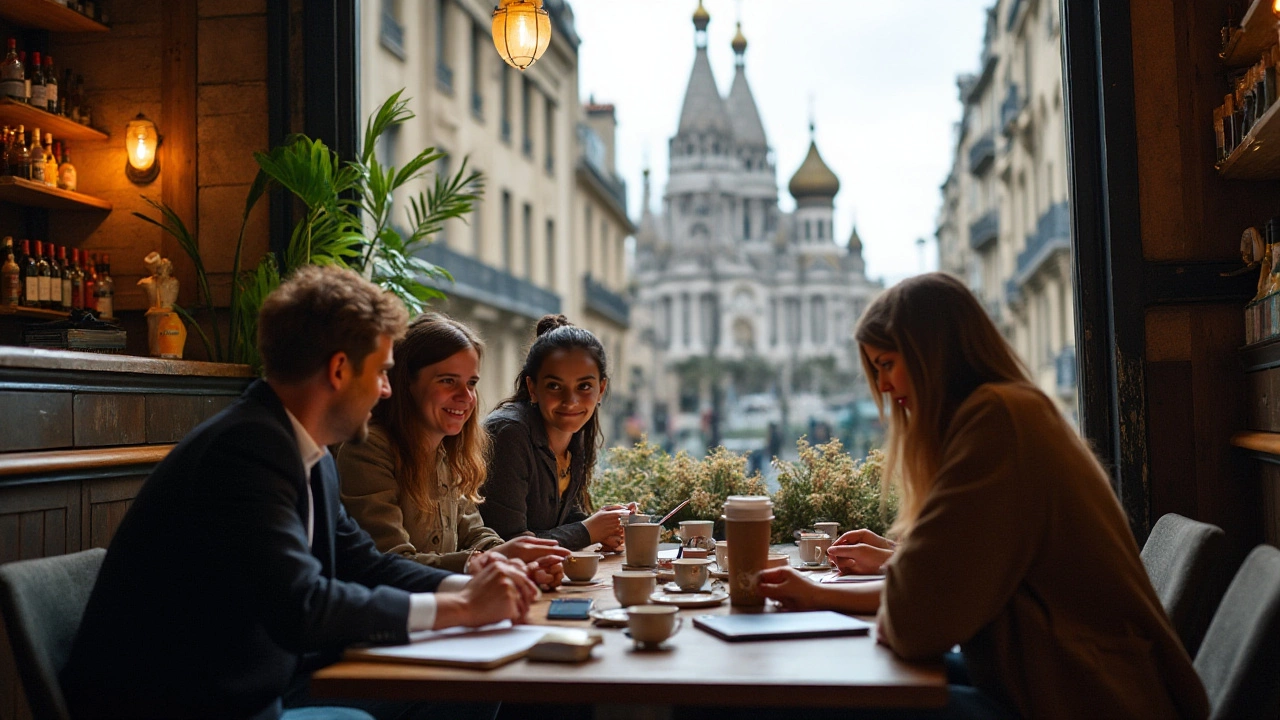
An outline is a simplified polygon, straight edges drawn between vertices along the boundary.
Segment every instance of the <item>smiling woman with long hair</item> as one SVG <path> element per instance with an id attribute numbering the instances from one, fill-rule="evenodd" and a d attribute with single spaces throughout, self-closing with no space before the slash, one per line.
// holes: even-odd
<path id="1" fill-rule="evenodd" d="M 485 522 L 506 539 L 528 534 L 557 540 L 572 551 L 598 542 L 606 549 L 616 549 L 622 542 L 621 517 L 629 513 L 625 506 L 611 505 L 592 513 L 589 487 L 601 437 L 598 408 L 606 394 L 609 382 L 606 349 L 592 333 L 569 323 L 563 315 L 546 315 L 537 323 L 537 335 L 515 384 L 515 392 L 484 420 L 495 450 L 483 491 L 489 499 L 481 509 Z"/>
<path id="2" fill-rule="evenodd" d="M 484 502 L 479 490 L 485 479 L 490 440 L 478 421 L 476 388 L 484 345 L 469 327 L 439 313 L 426 313 L 410 323 L 406 336 L 394 345 L 394 365 L 389 374 L 392 395 L 375 406 L 368 439 L 363 444 L 346 444 L 337 453 L 343 504 L 383 552 L 405 555 L 419 562 L 457 572 L 468 572 L 478 560 L 478 554 L 489 550 L 535 564 L 530 576 L 544 584 L 558 583 L 558 558 L 569 553 L 551 541 L 523 538 L 508 543 L 483 523 L 477 506 Z"/>
<path id="3" fill-rule="evenodd" d="M 953 687 L 947 717 L 1205 717 L 1206 694 L 1146 575 L 1133 534 L 1100 464 L 1046 395 L 1039 391 L 972 293 L 956 278 L 935 272 L 909 279 L 882 293 L 865 312 L 856 331 L 864 368 L 886 425 L 886 474 L 900 490 L 900 511 L 893 528 L 899 540 L 883 570 L 885 579 L 845 586 L 815 584 L 784 567 L 760 575 L 760 591 L 788 608 L 830 608 L 878 615 L 878 640 L 909 660 L 937 659 L 958 643 L 973 681 L 972 687 Z"/>

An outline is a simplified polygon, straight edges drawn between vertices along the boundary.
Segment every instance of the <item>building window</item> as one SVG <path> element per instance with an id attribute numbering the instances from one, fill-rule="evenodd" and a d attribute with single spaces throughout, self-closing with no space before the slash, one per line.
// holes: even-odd
<path id="1" fill-rule="evenodd" d="M 702 295 L 700 299 L 700 320 L 702 340 L 706 348 L 716 348 L 719 344 L 719 314 L 718 299 L 716 295 L 709 293 Z"/>
<path id="2" fill-rule="evenodd" d="M 680 297 L 681 327 L 682 346 L 687 348 L 691 345 L 692 339 L 692 316 L 691 299 L 689 293 L 682 293 Z"/>
<path id="3" fill-rule="evenodd" d="M 500 102 L 500 137 L 503 142 L 510 144 L 511 140 L 511 88 L 512 68 L 505 63 L 502 64 L 501 77 Z"/>
<path id="4" fill-rule="evenodd" d="M 437 0 L 436 9 L 436 69 L 437 87 L 443 92 L 451 95 L 453 91 L 453 70 L 449 63 L 450 51 L 448 42 L 449 34 L 447 24 L 449 18 L 448 5 L 450 0 Z"/>
<path id="5" fill-rule="evenodd" d="M 769 305 L 769 342 L 771 347 L 777 347 L 779 340 L 779 322 L 778 303 L 776 298 L 770 298 Z"/>
<path id="6" fill-rule="evenodd" d="M 485 65 L 484 58 L 487 48 L 492 46 L 486 33 L 482 33 L 480 26 L 473 26 L 470 51 L 470 79 L 471 111 L 474 118 L 483 122 L 484 99 L 482 79 Z"/>
<path id="7" fill-rule="evenodd" d="M 547 287 L 554 289 L 556 284 L 555 282 L 557 263 L 556 253 L 555 222 L 551 219 L 546 219 L 546 283 Z"/>
<path id="8" fill-rule="evenodd" d="M 522 231 L 522 239 L 524 246 L 524 277 L 530 281 L 534 281 L 533 262 L 534 254 L 533 250 L 532 219 L 532 206 L 528 203 L 523 204 Z"/>
<path id="9" fill-rule="evenodd" d="M 823 240 L 825 237 L 825 222 L 820 219 L 816 221 L 816 236 L 818 240 Z"/>
<path id="10" fill-rule="evenodd" d="M 383 0 L 382 4 L 380 36 L 380 42 L 382 46 L 402 61 L 406 59 L 406 55 L 404 47 L 403 28 L 401 21 L 401 0 Z"/>
<path id="11" fill-rule="evenodd" d="M 661 299 L 659 316 L 661 320 L 661 325 L 657 332 L 658 336 L 657 339 L 659 347 L 666 349 L 670 347 L 673 333 L 672 331 L 673 319 L 672 298 L 669 296 L 665 296 Z"/>
<path id="12" fill-rule="evenodd" d="M 745 199 L 743 200 L 742 213 L 743 222 L 742 231 L 744 240 L 751 240 L 751 234 L 750 201 Z"/>
<path id="13" fill-rule="evenodd" d="M 502 228 L 502 238 L 503 268 L 509 274 L 514 275 L 513 266 L 514 259 L 512 231 L 512 217 L 511 196 L 508 191 L 503 191 L 502 196 L 501 218 Z"/>
<path id="14" fill-rule="evenodd" d="M 482 196 L 477 194 L 476 200 L 473 201 L 473 210 L 469 217 L 472 230 L 472 253 L 474 257 L 478 259 L 482 258 L 483 246 L 483 240 L 482 221 L 484 210 L 482 203 Z"/>
<path id="15" fill-rule="evenodd" d="M 594 266 L 594 241 L 592 232 L 593 228 L 593 215 L 592 206 L 588 204 L 585 208 L 585 265 L 589 272 Z"/>
<path id="16" fill-rule="evenodd" d="M 532 89 L 530 81 L 525 75 L 521 77 L 521 110 L 522 114 L 521 123 L 522 151 L 526 157 L 532 158 L 533 154 L 532 137 Z"/>
<path id="17" fill-rule="evenodd" d="M 811 240 L 811 220 L 806 220 L 804 224 L 804 240 Z"/>
<path id="18" fill-rule="evenodd" d="M 798 347 L 802 339 L 801 306 L 799 298 L 790 297 L 785 299 L 785 310 L 787 334 L 787 340 L 790 345 Z"/>
<path id="19" fill-rule="evenodd" d="M 544 135 L 545 157 L 545 169 L 548 175 L 554 174 L 555 146 L 554 140 L 555 124 L 555 105 L 549 96 L 544 99 Z"/>
<path id="20" fill-rule="evenodd" d="M 811 307 L 811 338 L 814 345 L 824 345 L 827 341 L 827 308 L 825 298 L 816 295 L 812 300 Z"/>
<path id="21" fill-rule="evenodd" d="M 443 178 L 451 178 L 451 157 L 449 153 L 441 147 L 437 150 L 442 153 L 441 157 L 436 161 L 437 166 L 435 170 L 438 175 Z M 445 221 L 440 224 L 440 229 L 436 236 L 435 240 L 447 245 L 449 236 L 449 221 Z M 389 148 L 390 152 L 394 152 L 393 148 Z M 394 160 L 394 155 L 392 155 L 390 160 Z"/>
<path id="22" fill-rule="evenodd" d="M 599 270 L 599 275 L 601 282 L 606 283 L 611 281 L 610 267 L 611 263 L 610 258 L 610 247 L 607 221 L 602 218 L 600 235 L 601 245 L 601 264 Z"/>

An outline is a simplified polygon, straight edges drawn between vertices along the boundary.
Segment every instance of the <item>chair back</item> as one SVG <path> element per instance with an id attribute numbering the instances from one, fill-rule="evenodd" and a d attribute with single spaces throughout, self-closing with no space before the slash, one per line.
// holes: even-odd
<path id="1" fill-rule="evenodd" d="M 1216 526 L 1192 520 L 1170 512 L 1157 521 L 1141 551 L 1141 558 L 1151 581 L 1164 608 L 1190 657 L 1195 657 L 1201 641 L 1230 575 L 1221 569 L 1227 551 L 1225 534 Z"/>
<path id="2" fill-rule="evenodd" d="M 33 718 L 67 720 L 68 712 L 57 676 L 68 660 L 73 642 L 106 551 L 100 547 L 72 554 L 17 562 L 0 565 L 0 605 L 21 679 Z"/>
<path id="3" fill-rule="evenodd" d="M 1280 549 L 1262 544 L 1251 552 L 1235 575 L 1212 619 L 1193 663 L 1209 697 L 1212 718 L 1280 717 Z"/>

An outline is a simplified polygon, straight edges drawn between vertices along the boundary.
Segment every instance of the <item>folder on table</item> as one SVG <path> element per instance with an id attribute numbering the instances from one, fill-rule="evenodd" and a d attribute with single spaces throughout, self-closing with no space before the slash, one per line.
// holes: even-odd
<path id="1" fill-rule="evenodd" d="M 809 611 L 719 615 L 704 615 L 693 618 L 694 625 L 711 634 L 731 642 L 740 641 L 859 635 L 867 634 L 872 626 L 867 622 L 831 611 Z"/>
<path id="2" fill-rule="evenodd" d="M 513 626 L 508 622 L 477 629 L 455 628 L 439 631 L 427 631 L 410 634 L 410 643 L 403 645 L 347 649 L 344 660 L 366 660 L 487 669 L 498 667 L 525 656 L 544 634 L 558 628 L 541 626 Z"/>

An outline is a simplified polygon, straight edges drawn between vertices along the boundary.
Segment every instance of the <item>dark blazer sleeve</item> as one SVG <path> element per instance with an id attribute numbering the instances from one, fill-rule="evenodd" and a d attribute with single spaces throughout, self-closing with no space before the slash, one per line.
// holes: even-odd
<path id="1" fill-rule="evenodd" d="M 226 550 L 208 556 L 225 567 L 212 569 L 238 586 L 245 611 L 257 617 L 273 640 L 288 651 L 307 652 L 358 643 L 406 643 L 409 593 L 390 584 L 401 583 L 413 589 L 430 589 L 440 582 L 425 568 L 392 566 L 343 512 L 336 528 L 339 576 L 357 578 L 357 583 L 324 576 L 320 562 L 311 554 L 305 521 L 299 509 L 306 506 L 305 489 L 300 485 L 301 467 L 293 437 L 283 428 L 270 421 L 233 423 L 211 441 L 197 466 L 198 501 L 207 520 L 201 523 L 191 541 Z"/>

